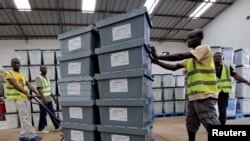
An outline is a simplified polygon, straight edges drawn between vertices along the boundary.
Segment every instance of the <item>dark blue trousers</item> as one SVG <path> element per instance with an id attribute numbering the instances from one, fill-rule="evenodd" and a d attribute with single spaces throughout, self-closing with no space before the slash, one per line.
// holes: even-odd
<path id="1" fill-rule="evenodd" d="M 221 125 L 225 125 L 226 124 L 227 114 L 227 110 L 229 97 L 229 93 L 226 93 L 222 91 L 219 93 L 218 100 L 218 105 L 219 115 L 219 119 L 221 123 Z"/>
<path id="2" fill-rule="evenodd" d="M 47 127 L 47 122 L 46 117 L 48 112 L 47 112 L 45 108 L 40 105 L 39 104 L 40 110 L 40 116 L 38 128 L 39 131 L 43 130 L 45 127 L 46 125 Z M 57 129 L 60 127 L 60 121 L 59 121 L 49 114 L 51 120 L 56 130 Z M 55 116 L 55 111 L 53 107 L 52 101 L 49 102 L 43 105 L 47 106 L 47 107 Z"/>

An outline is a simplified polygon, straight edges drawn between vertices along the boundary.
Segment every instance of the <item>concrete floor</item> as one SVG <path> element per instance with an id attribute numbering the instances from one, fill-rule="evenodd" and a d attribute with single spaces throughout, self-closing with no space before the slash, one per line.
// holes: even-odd
<path id="1" fill-rule="evenodd" d="M 186 131 L 185 122 L 185 118 L 186 117 L 183 116 L 179 117 L 173 117 L 159 118 L 155 120 L 153 128 L 153 132 L 154 136 L 157 140 L 158 141 L 187 141 L 188 137 Z M 17 141 L 17 140 L 19 133 L 19 129 L 1 129 L 0 127 L 0 141 Z M 61 137 L 60 136 L 61 132 L 52 132 L 53 128 L 48 128 L 52 131 L 48 134 L 41 134 L 42 138 L 43 136 L 43 141 L 60 141 Z M 198 132 L 196 137 L 197 141 L 207 141 L 207 135 L 205 130 L 203 126 L 202 125 Z M 242 118 L 240 119 L 236 119 L 228 120 L 227 123 L 230 124 L 250 124 L 250 118 Z"/>

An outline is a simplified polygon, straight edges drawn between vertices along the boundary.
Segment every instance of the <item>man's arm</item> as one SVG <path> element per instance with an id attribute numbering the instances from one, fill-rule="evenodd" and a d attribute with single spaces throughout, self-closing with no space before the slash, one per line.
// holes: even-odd
<path id="1" fill-rule="evenodd" d="M 51 96 L 56 104 L 58 104 L 58 100 L 56 95 L 53 95 L 53 93 L 51 93 Z"/>
<path id="2" fill-rule="evenodd" d="M 157 64 L 163 68 L 170 70 L 175 71 L 179 69 L 184 68 L 183 66 L 177 63 L 178 64 L 169 64 L 158 61 L 155 63 Z"/>
<path id="3" fill-rule="evenodd" d="M 8 78 L 7 81 L 9 81 L 11 85 L 13 85 L 14 88 L 20 92 L 23 93 L 29 98 L 30 96 L 26 90 L 25 90 L 16 83 L 15 79 L 11 78 Z"/>
<path id="4" fill-rule="evenodd" d="M 37 89 L 33 86 L 27 81 L 26 80 L 26 84 L 31 91 L 32 92 L 36 93 L 34 94 L 39 94 Z"/>
<path id="5" fill-rule="evenodd" d="M 232 76 L 238 81 L 244 83 L 250 86 L 250 82 L 249 81 L 245 79 L 241 76 L 236 73 Z"/>
<path id="6" fill-rule="evenodd" d="M 155 60 L 156 58 L 156 62 L 158 60 L 173 61 L 178 61 L 190 58 L 195 58 L 195 57 L 191 52 L 179 53 L 168 55 L 162 55 L 158 56 L 154 47 L 151 48 L 151 53 L 154 58 Z"/>
<path id="7" fill-rule="evenodd" d="M 159 61 L 160 60 L 171 61 L 178 61 L 190 58 L 195 58 L 193 54 L 190 52 L 186 52 L 184 53 L 179 53 L 168 55 L 162 55 L 158 56 Z"/>
<path id="8" fill-rule="evenodd" d="M 36 95 L 40 96 L 38 97 L 42 99 L 44 103 L 47 103 L 47 101 L 44 95 L 43 96 L 42 87 L 42 81 L 38 76 L 35 81 L 35 82 L 37 86 L 38 94 Z"/>

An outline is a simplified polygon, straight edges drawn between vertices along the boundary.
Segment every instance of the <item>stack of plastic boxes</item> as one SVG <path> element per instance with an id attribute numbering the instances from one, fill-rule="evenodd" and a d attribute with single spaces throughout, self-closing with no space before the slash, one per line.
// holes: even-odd
<path id="1" fill-rule="evenodd" d="M 185 79 L 185 75 L 175 75 L 175 80 L 174 97 L 175 101 L 174 108 L 175 106 L 174 110 L 175 114 L 184 114 L 186 112 L 185 109 L 187 100 L 186 98 L 186 94 Z"/>
<path id="2" fill-rule="evenodd" d="M 30 74 L 30 81 L 31 85 L 34 85 L 32 86 L 36 87 L 35 80 L 37 76 L 41 74 L 40 69 L 40 67 L 42 63 L 42 53 L 41 49 L 30 49 L 28 50 L 29 62 L 29 66 L 28 66 Z M 32 100 L 32 102 L 35 102 L 31 104 L 32 106 L 31 105 L 32 111 L 32 117 L 34 122 L 34 126 L 37 127 L 38 127 L 39 115 L 40 111 L 39 106 L 38 104 L 34 104 L 37 103 L 35 100 Z M 33 95 L 36 95 L 34 94 L 30 93 Z M 21 63 L 22 65 L 22 62 Z M 26 74 L 27 76 L 27 73 Z"/>
<path id="3" fill-rule="evenodd" d="M 178 114 L 183 115 L 185 112 L 186 100 L 185 96 L 186 96 L 185 77 L 185 75 L 176 75 L 168 74 L 164 74 L 162 75 L 163 93 L 163 97 L 164 103 L 163 110 L 166 115 L 174 115 Z"/>
<path id="4" fill-rule="evenodd" d="M 232 66 L 233 68 L 234 66 L 234 48 L 230 47 L 222 47 L 223 60 L 223 64 L 227 64 Z"/>
<path id="5" fill-rule="evenodd" d="M 154 78 L 153 85 L 153 96 L 154 100 L 153 107 L 153 116 L 155 117 L 160 116 L 164 116 L 163 111 L 163 98 L 162 93 L 163 95 L 162 80 L 162 75 L 160 74 L 153 74 L 153 80 Z"/>
<path id="6" fill-rule="evenodd" d="M 99 72 L 96 55 L 94 57 L 94 49 L 99 46 L 99 35 L 95 27 L 91 25 L 91 26 L 76 29 L 72 31 L 61 34 L 57 37 L 60 41 L 61 51 L 61 57 L 59 57 L 60 69 L 61 75 L 61 79 L 58 81 L 61 95 L 59 100 L 61 104 L 63 117 L 63 121 L 62 125 L 65 139 L 65 141 L 77 140 L 94 141 L 99 141 L 99 137 L 97 133 L 96 126 L 98 123 L 98 110 L 95 104 L 95 99 L 98 98 L 98 92 L 96 84 L 93 78 L 94 74 Z"/>
<path id="7" fill-rule="evenodd" d="M 58 62 L 57 61 L 57 56 L 56 58 L 57 51 L 61 51 L 58 49 L 41 49 L 42 64 L 46 66 L 47 68 L 47 77 L 49 78 L 51 86 L 51 90 L 54 95 L 59 96 L 60 96 L 58 89 L 57 82 L 58 79 L 62 79 L 58 76 L 60 76 L 58 69 L 60 69 L 58 64 L 60 63 Z M 37 104 L 32 103 L 32 108 L 34 113 L 32 114 L 35 128 L 36 127 L 38 127 L 40 111 L 39 105 Z M 54 110 L 55 108 L 56 115 L 57 117 L 62 118 L 60 104 L 58 100 L 56 104 L 53 99 L 53 101 L 52 101 L 53 105 Z M 36 67 L 35 68 L 31 74 L 33 78 L 37 75 L 40 74 L 40 66 Z M 47 119 L 48 125 L 53 125 L 51 121 L 49 116 L 47 116 Z M 36 85 L 35 82 L 31 82 L 31 84 Z M 35 73 L 36 75 L 34 75 Z M 35 103 L 37 103 L 36 101 Z"/>
<path id="8" fill-rule="evenodd" d="M 174 112 L 174 94 L 175 80 L 175 76 L 171 74 L 163 74 L 162 77 L 163 94 L 163 102 L 164 100 L 163 107 L 163 111 L 165 115 L 170 115 L 168 114 L 172 115 Z"/>
<path id="9" fill-rule="evenodd" d="M 98 126 L 98 130 L 101 134 L 101 141 L 119 141 L 123 140 L 130 141 L 150 141 L 152 137 L 151 133 L 152 125 L 152 121 L 151 121 L 153 105 L 149 97 L 152 97 L 151 60 L 149 56 L 149 50 L 148 46 L 150 42 L 150 33 L 151 23 L 146 9 L 145 7 L 137 10 L 130 11 L 125 14 L 119 15 L 97 22 L 96 24 L 99 30 L 101 43 L 101 47 L 95 50 L 95 52 L 98 56 L 100 74 L 95 74 L 95 79 L 97 80 L 100 97 L 96 102 L 99 107 L 101 125 Z"/>
<path id="10" fill-rule="evenodd" d="M 236 112 L 236 113 L 241 114 L 250 114 L 250 99 L 249 90 L 250 90 L 248 85 L 244 83 L 237 83 L 236 85 L 236 89 L 235 96 L 237 97 Z M 250 81 L 250 49 L 239 49 L 235 51 L 235 56 L 236 72 L 244 78 Z"/>
<path id="11" fill-rule="evenodd" d="M 186 79 L 185 75 L 162 74 L 161 74 L 153 74 L 154 81 L 153 83 L 153 87 L 154 107 L 154 113 L 153 118 L 165 116 L 170 116 L 174 115 L 175 116 L 184 115 L 186 111 L 186 102 L 187 104 L 186 94 L 185 79 Z"/>

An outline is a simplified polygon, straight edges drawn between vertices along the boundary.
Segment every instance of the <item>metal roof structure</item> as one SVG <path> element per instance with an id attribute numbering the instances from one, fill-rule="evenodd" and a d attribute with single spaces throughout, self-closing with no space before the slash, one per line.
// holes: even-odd
<path id="1" fill-rule="evenodd" d="M 92 24 L 94 24 L 98 21 L 115 15 L 125 13 L 130 10 L 144 6 L 145 0 L 97 0 L 96 7 L 96 11 L 93 13 L 82 13 L 81 6 L 82 0 L 29 0 L 32 11 L 18 11 L 13 1 L 14 0 L 0 0 L 0 40 L 19 40 L 42 39 L 57 39 L 57 35 L 61 33 Z M 236 0 L 218 0 L 199 18 L 195 19 L 189 18 L 190 13 L 204 0 L 160 0 L 160 2 L 152 14 L 150 15 L 153 26 L 151 30 L 151 40 L 163 42 L 164 41 L 172 41 L 181 42 L 185 41 L 188 32 L 196 28 L 202 28 L 214 19 L 226 9 L 232 5 Z"/>

